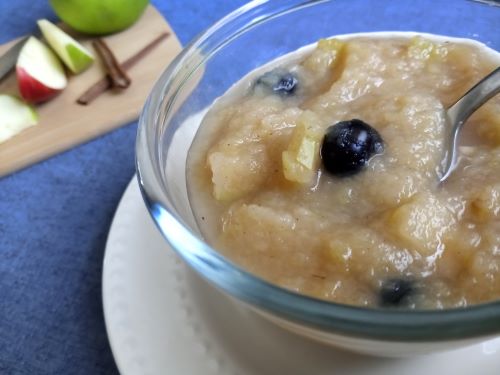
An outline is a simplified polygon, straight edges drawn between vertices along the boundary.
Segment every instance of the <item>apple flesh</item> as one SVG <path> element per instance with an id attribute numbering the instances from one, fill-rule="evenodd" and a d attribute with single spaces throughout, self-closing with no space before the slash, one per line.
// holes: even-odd
<path id="1" fill-rule="evenodd" d="M 36 125 L 38 122 L 38 116 L 33 108 L 17 98 L 10 95 L 0 95 L 0 144 L 27 128 Z"/>
<path id="2" fill-rule="evenodd" d="M 88 68 L 94 60 L 93 55 L 84 47 L 74 39 L 55 25 L 45 19 L 41 19 L 37 23 L 46 41 L 63 62 L 73 73 L 77 74 Z"/>
<path id="3" fill-rule="evenodd" d="M 44 44 L 34 37 L 30 37 L 21 50 L 16 65 L 16 72 L 18 85 L 21 96 L 29 103 L 39 103 L 49 100 L 63 90 L 67 84 L 67 78 L 63 66 L 55 54 Z"/>

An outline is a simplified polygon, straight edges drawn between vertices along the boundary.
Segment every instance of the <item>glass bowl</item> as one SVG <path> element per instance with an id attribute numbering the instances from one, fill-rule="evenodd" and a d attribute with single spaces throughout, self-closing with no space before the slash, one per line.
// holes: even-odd
<path id="1" fill-rule="evenodd" d="M 231 13 L 192 41 L 162 74 L 147 101 L 140 119 L 136 148 L 138 177 L 146 205 L 163 236 L 175 251 L 198 273 L 215 286 L 279 324 L 299 333 L 347 349 L 370 354 L 388 356 L 409 355 L 453 348 L 485 339 L 500 333 L 500 301 L 465 308 L 434 311 L 401 311 L 374 309 L 337 304 L 300 295 L 271 284 L 248 273 L 221 255 L 203 240 L 191 210 L 186 184 L 186 156 L 204 111 L 235 82 L 252 70 L 280 56 L 323 38 L 343 34 L 382 31 L 415 31 L 476 39 L 496 50 L 500 50 L 500 8 L 483 2 L 431 0 L 380 0 L 376 2 L 364 0 L 301 1 L 296 0 L 254 1 Z"/>

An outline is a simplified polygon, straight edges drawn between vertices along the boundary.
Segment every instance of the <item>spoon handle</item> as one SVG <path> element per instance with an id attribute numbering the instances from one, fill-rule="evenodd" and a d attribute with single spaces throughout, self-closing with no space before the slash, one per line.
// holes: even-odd
<path id="1" fill-rule="evenodd" d="M 500 66 L 480 81 L 447 110 L 447 120 L 451 127 L 451 133 L 450 138 L 451 144 L 447 145 L 448 154 L 445 160 L 445 164 L 444 171 L 440 179 L 442 183 L 451 173 L 456 166 L 457 158 L 458 136 L 461 129 L 466 120 L 482 105 L 491 98 L 500 92 Z"/>
<path id="2" fill-rule="evenodd" d="M 474 86 L 454 104 L 447 111 L 451 123 L 459 127 L 482 105 L 496 94 L 500 92 L 500 66 Z"/>

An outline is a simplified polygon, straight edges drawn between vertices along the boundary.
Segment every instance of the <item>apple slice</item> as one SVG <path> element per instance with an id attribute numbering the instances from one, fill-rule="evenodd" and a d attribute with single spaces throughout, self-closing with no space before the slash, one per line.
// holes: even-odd
<path id="1" fill-rule="evenodd" d="M 79 43 L 59 28 L 47 20 L 42 19 L 37 22 L 44 37 L 48 43 L 65 64 L 73 73 L 77 74 L 88 68 L 94 60 L 94 56 L 84 47 Z"/>
<path id="2" fill-rule="evenodd" d="M 0 95 L 0 143 L 1 143 L 12 137 L 27 128 L 36 125 L 38 122 L 38 115 L 32 107 L 19 99 L 10 95 Z"/>
<path id="3" fill-rule="evenodd" d="M 21 95 L 27 102 L 34 103 L 42 102 L 50 99 L 66 87 L 67 80 L 63 66 L 55 54 L 44 44 L 34 37 L 30 37 L 21 50 L 16 65 L 16 72 L 19 90 Z"/>

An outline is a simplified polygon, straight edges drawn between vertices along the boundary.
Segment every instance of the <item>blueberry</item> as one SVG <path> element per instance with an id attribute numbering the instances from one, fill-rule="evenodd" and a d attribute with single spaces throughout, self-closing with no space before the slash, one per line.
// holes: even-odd
<path id="1" fill-rule="evenodd" d="M 298 82 L 297 77 L 293 74 L 282 69 L 276 69 L 266 73 L 256 80 L 256 86 L 262 86 L 271 91 L 278 94 L 287 96 L 293 94 L 297 88 Z"/>
<path id="2" fill-rule="evenodd" d="M 393 307 L 402 305 L 415 290 L 414 286 L 412 281 L 404 279 L 390 279 L 385 281 L 382 285 L 380 292 L 380 305 L 387 307 Z"/>
<path id="3" fill-rule="evenodd" d="M 273 91 L 286 94 L 290 94 L 294 92 L 297 86 L 298 81 L 296 77 L 289 73 L 279 78 L 281 79 L 273 86 Z"/>
<path id="4" fill-rule="evenodd" d="M 376 130 L 366 123 L 357 119 L 339 122 L 327 129 L 321 149 L 321 156 L 325 169 L 332 174 L 338 176 L 346 176 L 354 174 L 358 172 L 366 165 L 368 161 L 373 155 L 382 153 L 384 149 L 383 141 L 380 135 Z"/>

